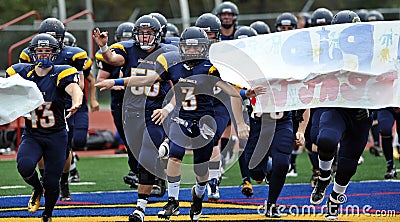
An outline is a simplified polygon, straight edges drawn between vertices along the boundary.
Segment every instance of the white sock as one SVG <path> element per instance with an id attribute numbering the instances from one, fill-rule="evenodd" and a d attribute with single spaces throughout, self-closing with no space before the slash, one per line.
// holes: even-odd
<path id="1" fill-rule="evenodd" d="M 329 161 L 322 161 L 318 156 L 319 161 L 319 165 L 320 169 L 326 171 L 331 170 L 332 165 L 333 161 L 333 159 Z"/>
<path id="2" fill-rule="evenodd" d="M 146 206 L 148 201 L 143 199 L 138 199 L 137 202 L 137 206 L 141 208 L 141 210 L 142 208 L 144 212 L 146 208 Z"/>
<path id="3" fill-rule="evenodd" d="M 214 178 L 218 179 L 218 177 L 219 179 L 220 169 L 210 169 L 209 172 L 209 176 L 208 180 L 210 180 Z"/>
<path id="4" fill-rule="evenodd" d="M 179 194 L 180 185 L 180 181 L 176 182 L 168 182 L 168 195 L 169 197 L 173 197 L 176 199 L 174 200 L 178 200 Z"/>
<path id="5" fill-rule="evenodd" d="M 205 192 L 206 187 L 205 185 L 203 186 L 199 185 L 196 181 L 195 192 L 197 197 L 201 198 Z"/>
<path id="6" fill-rule="evenodd" d="M 333 191 L 339 194 L 344 194 L 347 188 L 348 184 L 344 186 L 337 184 L 335 180 L 333 187 Z"/>

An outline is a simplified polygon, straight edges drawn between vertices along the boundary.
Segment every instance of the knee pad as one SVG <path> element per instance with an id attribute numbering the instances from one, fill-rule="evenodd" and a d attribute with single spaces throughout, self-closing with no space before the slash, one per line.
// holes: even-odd
<path id="1" fill-rule="evenodd" d="M 155 182 L 155 176 L 142 167 L 140 167 L 139 170 L 139 184 L 148 185 L 153 185 Z"/>
<path id="2" fill-rule="evenodd" d="M 18 158 L 17 167 L 18 171 L 23 178 L 25 178 L 30 177 L 33 173 L 36 167 L 36 162 L 29 158 L 24 157 L 19 159 Z"/>
<path id="3" fill-rule="evenodd" d="M 321 160 L 326 161 L 332 160 L 336 153 L 338 143 L 334 140 L 332 139 L 328 136 L 320 136 L 318 139 L 318 144 L 317 142 L 318 148 L 318 153 Z"/>

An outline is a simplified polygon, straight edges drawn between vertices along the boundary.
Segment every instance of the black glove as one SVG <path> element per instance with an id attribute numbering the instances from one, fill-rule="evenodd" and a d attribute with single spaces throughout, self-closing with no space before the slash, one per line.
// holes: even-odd
<path id="1" fill-rule="evenodd" d="M 358 122 L 359 121 L 369 118 L 370 114 L 368 109 L 358 109 L 355 114 L 355 118 Z"/>

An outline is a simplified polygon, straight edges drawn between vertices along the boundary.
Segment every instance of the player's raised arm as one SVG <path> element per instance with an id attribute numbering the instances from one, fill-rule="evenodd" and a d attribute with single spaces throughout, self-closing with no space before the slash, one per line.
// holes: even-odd
<path id="1" fill-rule="evenodd" d="M 122 66 L 125 62 L 125 61 L 124 57 L 115 53 L 110 50 L 107 44 L 108 40 L 108 32 L 102 32 L 98 29 L 100 28 L 95 28 L 93 31 L 92 37 L 95 42 L 99 46 L 103 56 L 104 60 L 111 65 L 116 66 Z"/>

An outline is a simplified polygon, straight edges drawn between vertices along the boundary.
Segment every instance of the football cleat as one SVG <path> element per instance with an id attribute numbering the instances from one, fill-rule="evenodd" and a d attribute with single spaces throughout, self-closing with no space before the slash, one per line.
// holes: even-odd
<path id="1" fill-rule="evenodd" d="M 45 215 L 42 215 L 42 220 L 40 221 L 45 222 L 52 222 L 52 218 Z"/>
<path id="2" fill-rule="evenodd" d="M 276 204 L 271 203 L 267 203 L 267 207 L 266 211 L 265 216 L 271 218 L 279 218 L 281 217 L 278 207 L 277 208 Z"/>
<path id="3" fill-rule="evenodd" d="M 330 195 L 328 199 L 326 204 L 327 208 L 327 214 L 325 215 L 325 219 L 330 220 L 337 220 L 338 218 L 339 209 L 340 201 L 338 200 L 336 200 Z"/>
<path id="4" fill-rule="evenodd" d="M 220 198 L 219 187 L 218 187 L 220 182 L 219 181 L 217 178 L 212 178 L 212 179 L 208 181 L 207 187 L 208 195 L 208 201 L 215 202 L 219 200 Z"/>
<path id="5" fill-rule="evenodd" d="M 28 212 L 33 213 L 37 211 L 39 209 L 40 205 L 40 200 L 43 195 L 43 190 L 37 191 L 34 189 L 32 193 L 31 197 L 28 203 Z"/>
<path id="6" fill-rule="evenodd" d="M 246 196 L 247 197 L 251 197 L 253 194 L 253 190 L 252 185 L 249 181 L 245 180 L 244 180 L 242 184 L 242 188 L 241 190 L 242 194 Z"/>
<path id="7" fill-rule="evenodd" d="M 373 155 L 377 157 L 382 156 L 382 152 L 380 148 L 381 147 L 376 146 L 372 146 L 369 148 L 369 152 Z"/>
<path id="8" fill-rule="evenodd" d="M 77 182 L 81 181 L 80 180 L 80 177 L 78 172 L 76 168 L 70 171 L 70 180 L 72 183 Z"/>
<path id="9" fill-rule="evenodd" d="M 143 222 L 144 220 L 144 215 L 145 217 L 144 210 L 140 207 L 136 207 L 135 211 L 131 214 L 129 216 L 129 222 Z"/>
<path id="10" fill-rule="evenodd" d="M 197 221 L 199 220 L 202 213 L 202 204 L 204 196 L 204 194 L 203 193 L 202 197 L 198 197 L 195 192 L 195 186 L 197 185 L 193 185 L 191 193 L 192 193 L 192 203 L 190 209 L 190 217 L 192 221 Z"/>
<path id="11" fill-rule="evenodd" d="M 297 177 L 298 175 L 296 168 L 296 165 L 292 164 L 291 163 L 290 168 L 286 176 L 289 177 Z"/>
<path id="12" fill-rule="evenodd" d="M 155 184 L 153 186 L 151 191 L 150 196 L 159 197 L 163 197 L 166 191 L 166 184 L 165 180 L 158 178 L 156 178 Z"/>
<path id="13" fill-rule="evenodd" d="M 138 177 L 133 171 L 129 171 L 128 175 L 124 176 L 123 179 L 126 184 L 130 185 L 130 188 L 137 188 L 138 186 L 139 181 Z"/>
<path id="14" fill-rule="evenodd" d="M 325 194 L 327 188 L 330 183 L 331 179 L 331 177 L 330 177 L 326 180 L 321 180 L 320 176 L 317 180 L 316 186 L 314 188 L 310 197 L 310 203 L 316 205 L 320 204 L 323 201 Z"/>
<path id="15" fill-rule="evenodd" d="M 71 201 L 71 196 L 69 188 L 69 186 L 68 182 L 64 182 L 66 183 L 60 183 L 60 201 Z"/>
<path id="16" fill-rule="evenodd" d="M 396 169 L 394 165 L 388 165 L 387 168 L 387 170 L 384 176 L 385 179 L 392 179 L 397 177 L 397 174 Z"/>
<path id="17" fill-rule="evenodd" d="M 158 212 L 158 218 L 161 218 L 168 219 L 172 216 L 174 215 L 175 216 L 179 215 L 179 201 L 175 200 L 175 198 L 171 197 L 169 197 L 167 204 L 164 206 L 162 210 Z"/>

